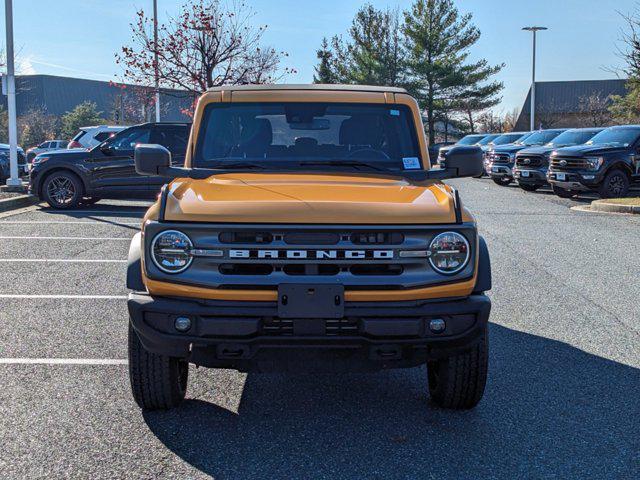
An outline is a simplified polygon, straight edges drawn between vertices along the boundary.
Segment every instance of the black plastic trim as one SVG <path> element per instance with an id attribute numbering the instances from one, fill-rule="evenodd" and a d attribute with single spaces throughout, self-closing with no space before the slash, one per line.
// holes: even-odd
<path id="1" fill-rule="evenodd" d="M 160 205 L 158 217 L 158 222 L 164 222 L 165 220 L 166 209 L 168 194 L 169 193 L 168 184 L 166 184 L 161 187 L 160 196 Z"/>
<path id="2" fill-rule="evenodd" d="M 139 291 L 147 291 L 142 278 L 142 264 L 141 260 L 142 244 L 142 235 L 139 231 L 133 238 L 130 244 L 127 265 L 127 272 L 126 285 L 128 289 Z"/>
<path id="3" fill-rule="evenodd" d="M 491 290 L 492 286 L 492 277 L 490 257 L 489 251 L 486 242 L 482 236 L 479 236 L 479 248 L 478 271 L 476 285 L 474 289 L 474 293 L 482 293 Z"/>

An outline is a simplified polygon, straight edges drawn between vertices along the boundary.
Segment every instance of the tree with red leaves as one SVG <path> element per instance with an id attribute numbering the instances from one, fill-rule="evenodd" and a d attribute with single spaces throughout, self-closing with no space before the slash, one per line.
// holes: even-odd
<path id="1" fill-rule="evenodd" d="M 244 3 L 220 0 L 191 0 L 182 6 L 180 13 L 163 24 L 158 25 L 158 41 L 155 45 L 153 31 L 153 18 L 140 9 L 137 13 L 135 22 L 131 24 L 132 32 L 132 42 L 130 46 L 123 46 L 121 52 L 116 55 L 116 61 L 124 67 L 124 79 L 139 85 L 154 86 L 156 64 L 153 56 L 157 49 L 159 83 L 161 88 L 185 90 L 197 96 L 212 87 L 230 84 L 274 83 L 295 70 L 281 67 L 281 61 L 287 54 L 261 44 L 266 25 L 254 26 L 253 21 L 256 12 Z"/>

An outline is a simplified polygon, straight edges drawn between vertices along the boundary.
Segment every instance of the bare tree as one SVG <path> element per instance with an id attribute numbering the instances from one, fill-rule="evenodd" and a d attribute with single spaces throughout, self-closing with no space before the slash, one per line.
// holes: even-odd
<path id="1" fill-rule="evenodd" d="M 519 112 L 517 108 L 514 108 L 511 112 L 507 112 L 504 117 L 503 122 L 503 132 L 509 132 L 514 131 L 519 117 Z"/>
<path id="2" fill-rule="evenodd" d="M 261 44 L 266 25 L 254 27 L 252 23 L 255 13 L 247 4 L 233 1 L 215 0 L 191 0 L 182 7 L 178 15 L 169 19 L 167 23 L 158 26 L 158 41 L 155 45 L 153 33 L 153 19 L 142 10 L 137 11 L 135 22 L 131 24 L 132 32 L 132 44 L 124 47 L 116 56 L 116 61 L 124 67 L 124 79 L 139 85 L 150 86 L 154 84 L 156 66 L 153 54 L 157 51 L 160 87 L 186 90 L 197 95 L 212 87 L 229 84 L 262 83 L 273 83 L 294 70 L 280 67 L 281 61 L 287 54 Z"/>
<path id="3" fill-rule="evenodd" d="M 612 103 L 611 96 L 606 96 L 599 92 L 595 92 L 588 95 L 582 96 L 579 100 L 579 112 L 581 117 L 580 122 L 582 126 L 589 127 L 597 127 L 610 125 L 612 121 L 612 114 L 610 110 Z"/>

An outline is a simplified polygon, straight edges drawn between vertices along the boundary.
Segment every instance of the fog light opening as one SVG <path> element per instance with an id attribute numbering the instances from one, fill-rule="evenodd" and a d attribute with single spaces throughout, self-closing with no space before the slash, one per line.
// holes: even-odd
<path id="1" fill-rule="evenodd" d="M 446 322 L 442 319 L 432 319 L 429 323 L 429 329 L 434 333 L 439 334 L 445 331 L 446 329 Z"/>
<path id="2" fill-rule="evenodd" d="M 176 330 L 180 332 L 184 332 L 188 331 L 191 327 L 191 319 L 187 317 L 177 317 L 175 320 L 174 325 Z"/>

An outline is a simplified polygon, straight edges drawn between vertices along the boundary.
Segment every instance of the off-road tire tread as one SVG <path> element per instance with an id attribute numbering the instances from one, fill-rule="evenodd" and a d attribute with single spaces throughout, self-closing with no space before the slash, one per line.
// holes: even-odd
<path id="1" fill-rule="evenodd" d="M 488 361 L 488 339 L 486 333 L 474 348 L 467 352 L 441 360 L 430 362 L 429 368 L 438 368 L 442 380 L 436 389 L 432 389 L 430 384 L 430 391 L 432 399 L 436 404 L 444 408 L 463 410 L 474 408 L 483 397 L 487 377 Z"/>
<path id="2" fill-rule="evenodd" d="M 155 354 L 145 350 L 133 328 L 129 324 L 129 373 L 133 397 L 138 405 L 145 410 L 171 409 L 179 405 L 185 397 L 178 387 L 179 378 L 177 365 L 178 359 L 167 356 Z"/>

